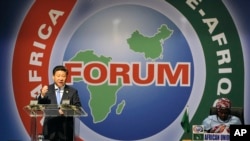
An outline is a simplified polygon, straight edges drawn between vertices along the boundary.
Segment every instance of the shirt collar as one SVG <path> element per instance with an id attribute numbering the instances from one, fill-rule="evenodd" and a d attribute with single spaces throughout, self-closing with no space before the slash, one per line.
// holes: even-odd
<path id="1" fill-rule="evenodd" d="M 58 90 L 59 88 L 57 85 L 54 85 L 55 90 Z M 65 84 L 62 88 L 61 86 L 60 90 L 64 90 Z"/>

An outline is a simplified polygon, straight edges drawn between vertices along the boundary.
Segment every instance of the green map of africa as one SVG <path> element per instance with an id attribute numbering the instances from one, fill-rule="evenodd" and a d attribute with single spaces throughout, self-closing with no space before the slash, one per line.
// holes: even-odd
<path id="1" fill-rule="evenodd" d="M 118 85 L 114 86 L 110 86 L 107 82 L 101 85 L 96 86 L 92 85 L 87 85 L 87 88 L 90 93 L 89 107 L 91 111 L 91 115 L 93 118 L 93 123 L 103 122 L 108 116 L 111 111 L 111 108 L 117 104 L 116 113 L 117 115 L 121 114 L 126 105 L 126 101 L 122 100 L 118 105 L 117 102 L 117 94 L 119 90 L 123 87 L 120 79 Z M 173 31 L 168 28 L 167 25 L 163 24 L 152 37 L 148 37 L 142 34 L 137 30 L 132 33 L 130 38 L 126 39 L 130 49 L 135 52 L 140 53 L 144 55 L 145 59 L 149 59 L 154 60 L 162 57 L 163 51 L 163 44 L 165 40 L 171 37 Z M 107 65 L 112 59 L 111 57 L 101 56 L 96 55 L 93 50 L 81 50 L 69 61 L 81 61 L 85 64 L 89 63 L 93 61 L 97 62 L 101 62 Z M 92 77 L 98 77 L 98 71 L 96 70 L 92 72 Z M 74 78 L 74 82 L 78 82 L 83 81 L 82 78 Z"/>

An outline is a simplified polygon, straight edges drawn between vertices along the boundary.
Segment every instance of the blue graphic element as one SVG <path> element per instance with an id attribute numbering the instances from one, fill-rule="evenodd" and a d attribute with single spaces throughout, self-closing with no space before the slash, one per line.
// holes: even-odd
<path id="1" fill-rule="evenodd" d="M 99 56 L 112 57 L 112 62 L 140 62 L 143 68 L 145 68 L 145 62 L 149 62 L 152 60 L 146 60 L 142 54 L 131 51 L 127 42 L 127 40 L 136 29 L 145 36 L 152 37 L 163 24 L 167 25 L 173 32 L 172 36 L 164 41 L 163 48 L 164 52 L 162 58 L 156 60 L 155 62 L 170 62 L 173 68 L 174 68 L 177 62 L 191 62 L 191 86 L 189 87 L 171 86 L 155 86 L 155 84 L 148 86 L 139 86 L 135 85 L 131 86 L 125 86 L 117 92 L 117 101 L 116 105 L 112 107 L 111 112 L 105 120 L 98 123 L 94 123 L 91 114 L 89 117 L 81 119 L 89 128 L 100 134 L 109 138 L 123 140 L 134 140 L 148 137 L 158 133 L 169 126 L 178 116 L 185 106 L 192 90 L 193 77 L 193 64 L 192 55 L 188 45 L 184 37 L 178 28 L 166 17 L 160 13 L 152 9 L 145 7 L 133 5 L 122 5 L 108 8 L 101 11 L 88 18 L 77 30 L 72 37 L 65 52 L 64 61 L 68 61 L 80 51 L 93 50 L 95 54 Z M 90 94 L 85 83 L 81 82 L 75 82 L 73 87 L 77 87 L 80 91 L 83 107 L 87 107 L 86 112 L 91 113 L 88 103 Z M 116 107 L 122 100 L 126 100 L 126 105 L 121 115 L 116 115 Z M 141 73 L 145 74 L 145 69 Z"/>

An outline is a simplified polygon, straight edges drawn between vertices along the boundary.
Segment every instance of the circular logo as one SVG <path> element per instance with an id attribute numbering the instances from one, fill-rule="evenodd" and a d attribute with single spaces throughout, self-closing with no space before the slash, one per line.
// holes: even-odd
<path id="1" fill-rule="evenodd" d="M 209 5 L 207 1 L 203 1 L 205 7 L 183 2 L 183 4 L 171 1 L 159 1 L 155 2 L 143 1 L 135 1 L 131 2 L 119 1 L 109 3 L 100 1 L 90 2 L 72 0 L 72 1 L 49 2 L 45 1 L 36 1 L 26 16 L 18 34 L 13 60 L 12 77 L 15 98 L 18 110 L 25 127 L 29 131 L 31 126 L 30 120 L 22 108 L 38 95 L 42 86 L 51 83 L 52 68 L 56 65 L 61 64 L 65 65 L 70 70 L 68 83 L 78 89 L 82 105 L 89 116 L 80 118 L 79 129 L 79 136 L 85 140 L 95 140 L 99 139 L 106 140 L 131 140 L 150 139 L 154 140 L 161 139 L 178 140 L 182 137 L 173 136 L 173 130 L 178 135 L 183 134 L 181 123 L 182 114 L 187 104 L 190 109 L 190 123 L 201 123 L 200 118 L 208 114 L 203 111 L 218 97 L 224 96 L 233 99 L 238 98 L 234 102 L 234 106 L 242 106 L 243 96 L 243 80 L 243 73 L 239 67 L 243 67 L 241 50 L 237 32 L 231 18 L 223 5 L 220 13 L 213 12 L 213 6 Z M 240 84 L 237 88 L 232 86 L 234 81 Z M 198 132 L 201 130 L 198 125 L 194 130 Z M 228 28 L 223 27 L 225 20 Z M 40 133 L 42 125 L 38 124 Z M 228 27 L 231 32 L 229 36 Z M 29 21 L 33 21 L 31 26 Z M 222 3 L 217 1 L 213 3 Z M 241 95 L 237 95 L 240 91 Z"/>
<path id="2" fill-rule="evenodd" d="M 193 125 L 193 131 L 191 132 L 196 133 L 204 133 L 204 127 L 201 125 Z"/>
<path id="3" fill-rule="evenodd" d="M 86 111 L 92 115 L 81 119 L 84 124 L 97 133 L 109 138 L 123 140 L 133 140 L 145 138 L 157 134 L 169 126 L 179 115 L 185 106 L 192 90 L 193 62 L 192 54 L 185 38 L 176 25 L 164 15 L 153 9 L 142 6 L 125 4 L 104 9 L 94 14 L 85 20 L 73 34 L 65 51 L 64 58 L 66 65 L 78 63 L 84 65 L 80 68 L 84 74 L 74 78 L 74 85 L 80 90 L 81 98 L 83 100 L 84 107 L 88 107 Z M 90 80 L 103 77 L 108 77 L 103 81 L 96 81 L 92 85 Z M 107 68 L 103 70 L 96 65 L 99 61 Z M 91 65 L 95 66 L 90 73 L 85 73 Z M 179 105 L 170 109 L 174 105 Z M 107 71 L 108 75 L 104 75 Z M 91 79 L 87 78 L 94 77 Z"/>

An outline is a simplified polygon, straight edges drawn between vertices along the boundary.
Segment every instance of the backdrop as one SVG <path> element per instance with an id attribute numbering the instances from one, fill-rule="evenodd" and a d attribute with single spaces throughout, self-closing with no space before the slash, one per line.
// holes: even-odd
<path id="1" fill-rule="evenodd" d="M 250 123 L 250 98 L 249 91 L 250 77 L 248 73 L 250 69 L 250 44 L 249 37 L 250 33 L 249 22 L 250 12 L 248 8 L 250 3 L 245 0 L 205 0 L 201 1 L 191 0 L 99 0 L 27 0 L 23 1 L 13 0 L 1 0 L 1 10 L 0 41 L 1 87 L 0 110 L 1 114 L 0 135 L 1 140 L 20 140 L 25 141 L 30 140 L 30 132 L 31 124 L 29 115 L 22 109 L 33 99 L 38 95 L 42 86 L 52 83 L 52 70 L 55 65 L 64 65 L 69 69 L 70 73 L 67 83 L 78 89 L 83 107 L 89 116 L 76 118 L 76 134 L 79 140 L 83 141 L 139 140 L 146 141 L 165 140 L 176 141 L 185 138 L 191 138 L 191 133 L 181 126 L 182 119 L 187 108 L 190 125 L 201 124 L 202 120 L 209 114 L 209 109 L 217 98 L 226 97 L 232 100 L 232 106 L 244 108 L 245 120 L 246 125 Z M 38 119 L 38 132 L 41 132 L 42 124 L 42 118 Z"/>

